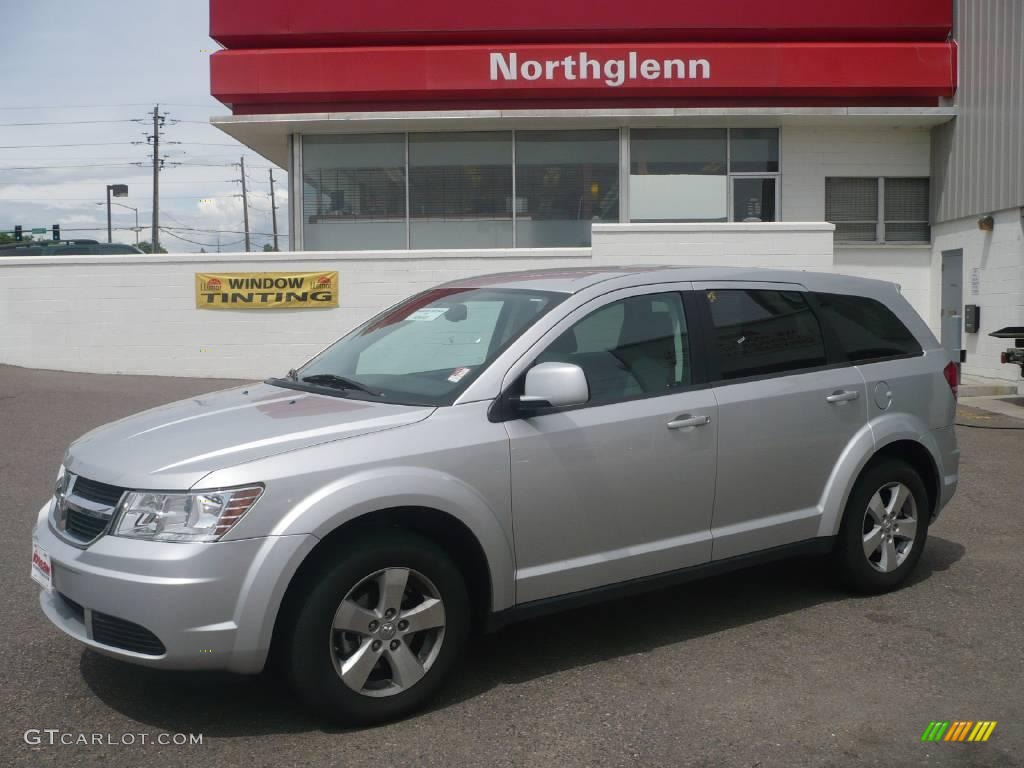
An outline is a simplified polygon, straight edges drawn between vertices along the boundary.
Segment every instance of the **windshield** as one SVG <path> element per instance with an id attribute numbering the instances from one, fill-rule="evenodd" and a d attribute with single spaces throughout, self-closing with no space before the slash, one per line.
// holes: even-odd
<path id="1" fill-rule="evenodd" d="M 426 405 L 449 405 L 516 337 L 565 297 L 559 294 L 525 290 L 458 288 L 438 288 L 419 294 L 376 317 L 334 344 L 299 370 L 274 383 L 334 392 L 358 399 Z"/>

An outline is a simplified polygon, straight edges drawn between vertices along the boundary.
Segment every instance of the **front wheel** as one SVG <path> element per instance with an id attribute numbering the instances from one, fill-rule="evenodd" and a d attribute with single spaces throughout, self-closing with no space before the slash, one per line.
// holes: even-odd
<path id="1" fill-rule="evenodd" d="M 849 498 L 837 542 L 836 562 L 840 578 L 849 588 L 862 593 L 880 593 L 896 589 L 907 579 L 920 558 L 927 536 L 931 511 L 925 486 L 917 472 L 905 462 L 894 459 L 885 459 L 868 467 L 858 480 Z"/>
<path id="2" fill-rule="evenodd" d="M 289 640 L 285 661 L 292 685 L 319 716 L 343 724 L 372 724 L 400 718 L 423 706 L 442 685 L 464 646 L 470 623 L 469 599 L 460 571 L 435 543 L 403 529 L 389 529 L 360 535 L 349 542 L 322 568 L 318 579 L 301 603 Z"/>

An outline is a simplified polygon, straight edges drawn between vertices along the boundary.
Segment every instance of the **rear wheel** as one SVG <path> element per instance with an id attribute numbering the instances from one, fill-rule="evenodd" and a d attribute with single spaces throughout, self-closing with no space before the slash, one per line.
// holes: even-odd
<path id="1" fill-rule="evenodd" d="M 837 543 L 836 561 L 840 577 L 848 587 L 862 593 L 881 593 L 899 587 L 912 572 L 921 555 L 927 536 L 931 510 L 923 481 L 911 465 L 896 459 L 884 459 L 868 467 L 858 480 L 848 501 Z"/>
<path id="2" fill-rule="evenodd" d="M 297 612 L 285 660 L 292 685 L 320 716 L 344 724 L 372 724 L 402 717 L 422 706 L 437 692 L 462 651 L 470 624 L 469 600 L 460 572 L 444 552 L 431 541 L 399 528 L 362 534 L 349 542 L 323 570 Z"/>

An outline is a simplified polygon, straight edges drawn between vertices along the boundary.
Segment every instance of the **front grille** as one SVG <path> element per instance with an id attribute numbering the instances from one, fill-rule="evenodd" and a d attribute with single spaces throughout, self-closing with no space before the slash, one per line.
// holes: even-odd
<path id="1" fill-rule="evenodd" d="M 75 601 L 63 594 L 58 592 L 59 596 L 66 606 L 72 610 L 72 611 L 79 620 L 84 622 L 85 618 L 85 612 L 84 607 Z"/>
<path id="2" fill-rule="evenodd" d="M 166 651 L 165 646 L 152 632 L 137 624 L 109 615 L 92 611 L 92 634 L 93 640 L 101 644 L 146 655 L 157 656 L 163 655 Z"/>
<path id="3" fill-rule="evenodd" d="M 72 494 L 80 498 L 110 507 L 116 506 L 120 499 L 125 489 L 103 483 L 78 476 L 75 480 L 72 490 Z"/>
<path id="4" fill-rule="evenodd" d="M 109 518 L 101 518 L 86 514 L 76 509 L 69 507 L 66 513 L 65 522 L 65 530 L 75 538 L 86 542 L 91 541 L 103 533 L 109 525 Z"/>

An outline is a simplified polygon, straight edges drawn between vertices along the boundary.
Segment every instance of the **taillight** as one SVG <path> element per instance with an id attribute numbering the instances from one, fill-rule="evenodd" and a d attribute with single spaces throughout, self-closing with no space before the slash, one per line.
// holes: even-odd
<path id="1" fill-rule="evenodd" d="M 1009 354 L 1006 352 L 1002 352 L 1000 356 L 1001 364 L 1008 364 L 1011 362 L 1009 358 Z"/>
<path id="2" fill-rule="evenodd" d="M 955 399 L 959 398 L 958 397 L 959 375 L 958 366 L 952 361 L 947 364 L 943 370 L 944 377 Z"/>

